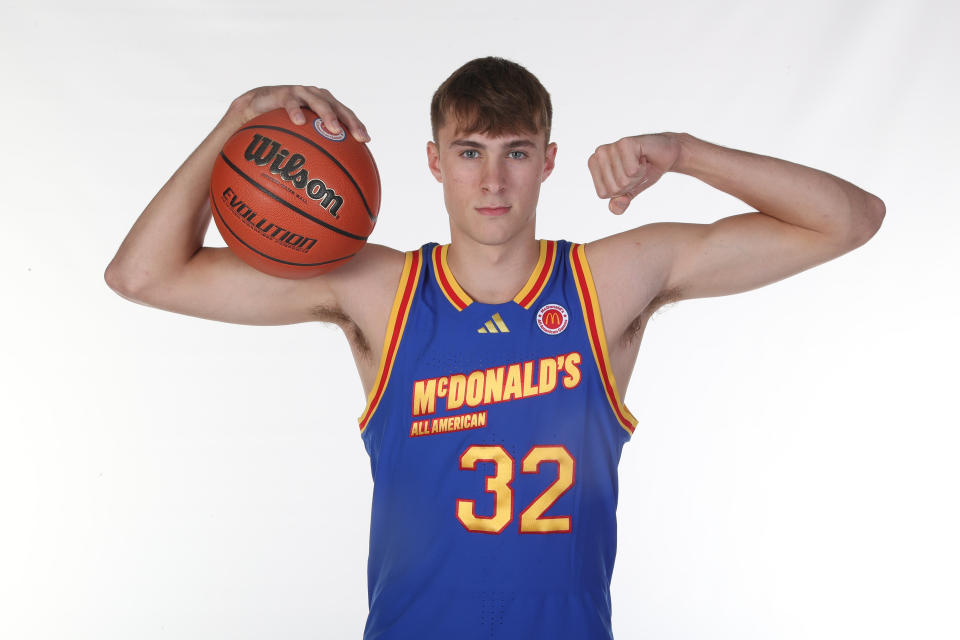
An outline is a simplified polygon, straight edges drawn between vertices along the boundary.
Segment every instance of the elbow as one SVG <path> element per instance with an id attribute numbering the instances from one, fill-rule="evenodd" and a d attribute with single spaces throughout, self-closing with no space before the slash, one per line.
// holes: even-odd
<path id="1" fill-rule="evenodd" d="M 855 246 L 861 246 L 871 239 L 879 230 L 884 219 L 886 210 L 884 201 L 871 194 L 867 194 L 867 201 L 864 206 L 861 214 L 859 223 L 856 227 L 856 231 L 853 235 L 853 242 Z"/>
<path id="2" fill-rule="evenodd" d="M 104 279 L 108 287 L 123 298 L 137 302 L 141 301 L 145 287 L 143 281 L 134 277 L 131 269 L 120 264 L 114 259 L 107 267 L 104 272 Z"/>
<path id="3" fill-rule="evenodd" d="M 104 272 L 104 280 L 109 288 L 123 297 L 129 297 L 129 291 L 130 289 L 129 282 L 121 268 L 116 265 L 114 259 L 106 268 Z"/>
<path id="4" fill-rule="evenodd" d="M 886 211 L 885 204 L 882 199 L 871 194 L 870 199 L 870 216 L 874 225 L 874 233 L 879 229 L 882 224 Z"/>

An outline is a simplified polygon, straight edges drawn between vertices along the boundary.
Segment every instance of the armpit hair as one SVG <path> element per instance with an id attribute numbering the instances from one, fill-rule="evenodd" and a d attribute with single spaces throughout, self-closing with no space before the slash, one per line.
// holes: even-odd
<path id="1" fill-rule="evenodd" d="M 311 308 L 311 314 L 317 321 L 331 323 L 335 324 L 341 328 L 352 348 L 365 358 L 371 357 L 372 353 L 368 341 L 358 326 L 339 308 L 320 305 Z"/>
<path id="2" fill-rule="evenodd" d="M 669 304 L 675 303 L 683 299 L 681 289 L 677 287 L 660 292 L 648 305 L 645 313 L 649 316 L 651 316 L 663 307 Z"/>
<path id="3" fill-rule="evenodd" d="M 647 306 L 630 324 L 622 335 L 624 343 L 628 344 L 641 334 L 644 328 L 645 323 L 657 312 L 668 305 L 675 303 L 683 299 L 681 290 L 678 288 L 673 288 L 661 292 L 650 301 Z"/>

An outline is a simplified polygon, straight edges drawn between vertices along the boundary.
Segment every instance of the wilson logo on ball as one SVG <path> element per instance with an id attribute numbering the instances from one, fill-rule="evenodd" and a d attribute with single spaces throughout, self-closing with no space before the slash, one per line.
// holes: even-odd
<path id="1" fill-rule="evenodd" d="M 542 331 L 550 335 L 556 335 L 564 331 L 568 324 L 568 314 L 566 310 L 563 306 L 556 304 L 546 304 L 538 311 L 537 318 L 537 324 Z"/>
<path id="2" fill-rule="evenodd" d="M 337 212 L 343 204 L 343 198 L 330 188 L 320 179 L 311 179 L 305 166 L 306 158 L 297 152 L 292 154 L 280 144 L 260 134 L 254 134 L 243 155 L 244 159 L 258 166 L 265 166 L 269 164 L 269 171 L 292 183 L 294 187 L 303 190 L 308 197 L 316 201 L 334 217 L 338 217 Z"/>
<path id="3" fill-rule="evenodd" d="M 225 142 L 211 169 L 209 192 L 211 214 L 226 244 L 235 255 L 248 265 L 270 275 L 288 278 L 310 278 L 343 266 L 362 250 L 376 222 L 380 204 L 380 178 L 373 157 L 366 145 L 349 135 L 335 143 L 315 131 L 318 114 L 308 109 L 301 109 L 305 123 L 295 124 L 286 109 L 280 108 L 255 116 Z"/>

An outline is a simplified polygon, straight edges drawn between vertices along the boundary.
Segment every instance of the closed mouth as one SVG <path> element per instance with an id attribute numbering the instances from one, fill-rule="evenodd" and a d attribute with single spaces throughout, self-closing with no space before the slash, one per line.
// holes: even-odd
<path id="1" fill-rule="evenodd" d="M 483 215 L 502 215 L 508 212 L 511 206 L 502 206 L 500 207 L 479 207 L 475 209 Z"/>

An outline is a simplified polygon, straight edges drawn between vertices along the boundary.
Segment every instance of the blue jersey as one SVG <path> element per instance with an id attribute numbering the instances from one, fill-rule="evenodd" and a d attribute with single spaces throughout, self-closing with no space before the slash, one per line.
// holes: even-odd
<path id="1" fill-rule="evenodd" d="M 620 400 L 610 366 L 596 294 L 582 245 L 541 239 L 539 261 L 525 286 L 512 301 L 500 305 L 474 302 L 456 281 L 446 264 L 447 247 L 431 243 L 407 254 L 386 335 L 379 372 L 359 424 L 374 478 L 368 570 L 369 610 L 365 640 L 453 638 L 467 640 L 555 638 L 612 639 L 609 589 L 616 549 L 617 468 L 623 444 L 631 437 L 636 421 Z"/>

